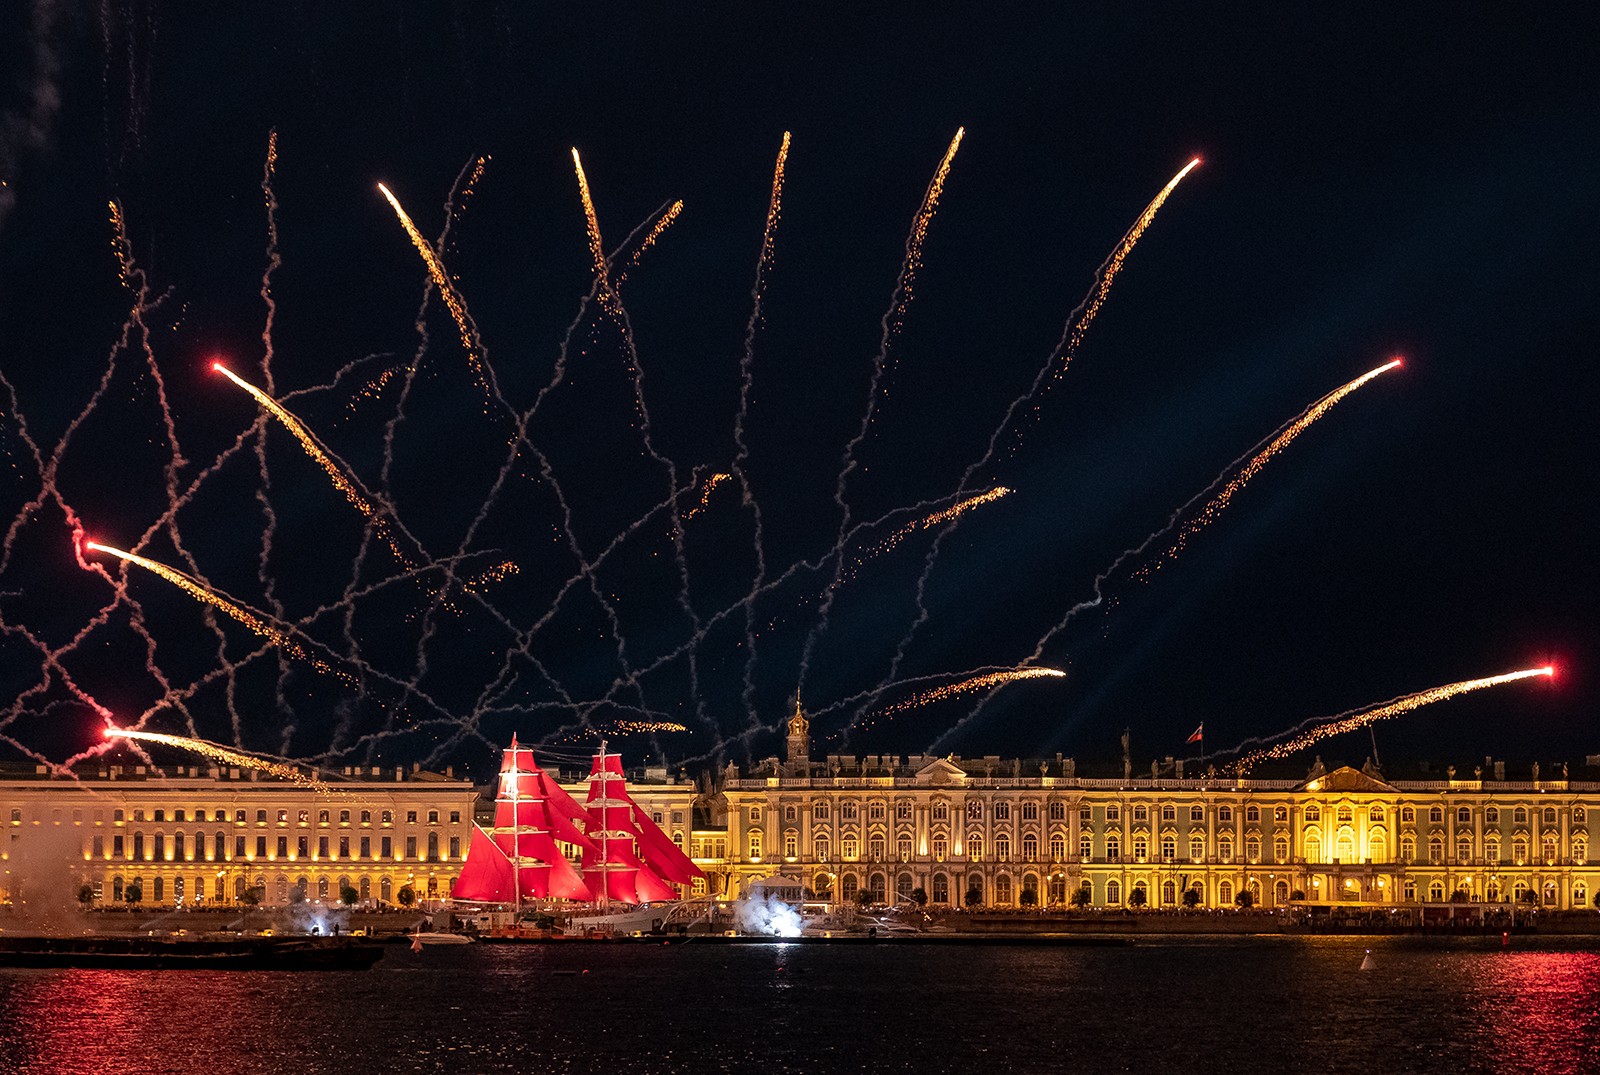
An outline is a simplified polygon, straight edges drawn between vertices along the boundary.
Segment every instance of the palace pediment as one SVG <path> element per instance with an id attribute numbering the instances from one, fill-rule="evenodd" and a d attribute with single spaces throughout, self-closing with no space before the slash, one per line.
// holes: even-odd
<path id="1" fill-rule="evenodd" d="M 1301 790 L 1317 793 L 1334 792 L 1398 793 L 1398 789 L 1361 771 L 1348 766 L 1342 766 L 1328 773 L 1311 778 L 1301 786 Z"/>
<path id="2" fill-rule="evenodd" d="M 918 785 L 951 786 L 963 785 L 967 779 L 966 772 L 946 758 L 936 758 L 917 771 L 914 777 L 914 783 Z"/>

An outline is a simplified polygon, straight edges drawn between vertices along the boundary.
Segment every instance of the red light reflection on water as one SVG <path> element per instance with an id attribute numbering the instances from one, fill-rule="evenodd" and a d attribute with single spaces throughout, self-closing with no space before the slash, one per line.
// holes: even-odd
<path id="1" fill-rule="evenodd" d="M 1494 1054 L 1514 1063 L 1518 1069 L 1551 1072 L 1600 1072 L 1600 954 L 1589 952 L 1510 952 L 1487 959 L 1480 963 L 1471 1000 L 1483 1009 L 1476 1013 L 1495 1043 Z"/>

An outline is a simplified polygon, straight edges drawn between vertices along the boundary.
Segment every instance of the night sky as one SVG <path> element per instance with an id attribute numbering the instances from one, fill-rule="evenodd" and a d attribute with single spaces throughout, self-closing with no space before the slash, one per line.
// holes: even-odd
<path id="1" fill-rule="evenodd" d="M 680 515 L 699 505 L 706 475 L 731 469 L 742 357 L 775 153 L 792 131 L 774 259 L 766 275 L 745 428 L 768 577 L 826 556 L 841 524 L 834 496 L 846 444 L 859 430 L 908 231 L 940 158 L 964 127 L 846 490 L 852 521 L 872 521 L 922 501 L 950 501 L 1013 402 L 1048 361 L 1099 266 L 1161 186 L 1200 155 L 1124 265 L 1067 372 L 1021 409 L 970 491 L 1003 484 L 1015 491 L 949 531 L 927 580 L 926 612 L 889 687 L 872 700 L 917 614 L 916 590 L 938 527 L 867 561 L 836 592 L 825 631 L 817 614 L 834 567 L 801 573 L 755 602 L 754 722 L 773 728 L 791 705 L 810 635 L 805 708 L 819 711 L 817 751 L 1066 754 L 1113 762 L 1131 728 L 1136 768 L 1183 746 L 1202 721 L 1210 749 L 1439 684 L 1554 662 L 1555 682 L 1516 683 L 1416 711 L 1374 727 L 1382 761 L 1472 767 L 1486 754 L 1514 771 L 1596 752 L 1597 100 L 1586 42 L 1598 28 L 1552 14 L 1412 4 L 1408 15 L 1338 5 L 1290 14 L 1281 4 L 1164 11 L 1158 5 L 975 6 L 965 18 L 922 8 L 405 3 L 260 5 L 250 17 L 214 5 L 16 3 L 0 14 L 0 520 L 11 520 L 41 492 L 21 418 L 46 458 L 110 376 L 62 453 L 55 485 L 91 537 L 129 549 L 169 506 L 164 396 L 184 462 L 172 473 L 182 491 L 258 418 L 252 400 L 209 370 L 214 359 L 264 384 L 268 214 L 261 182 L 271 132 L 279 264 L 271 276 L 274 387 L 374 498 L 394 505 L 421 558 L 448 557 L 478 514 L 504 461 L 511 414 L 478 386 L 449 314 L 376 184 L 384 181 L 434 239 L 446 223 L 446 200 L 481 153 L 491 157 L 440 251 L 481 334 L 484 355 L 511 410 L 524 412 L 549 382 L 571 325 L 564 378 L 528 426 L 571 512 L 571 535 L 587 558 L 667 499 L 666 469 L 648 453 L 619 325 L 585 297 L 594 284 L 570 147 L 582 154 L 608 253 L 675 198 L 683 212 L 620 287 L 655 451 L 676 466 Z M 52 497 L 15 526 L 0 577 L 0 759 L 56 761 L 96 745 L 102 720 L 65 679 L 126 723 L 334 764 L 464 763 L 486 775 L 497 743 L 564 735 L 562 750 L 593 742 L 563 731 L 622 674 L 680 647 L 690 635 L 666 510 L 573 589 L 489 701 L 509 627 L 525 629 L 574 573 L 561 507 L 525 450 L 457 568 L 463 580 L 509 560 L 517 574 L 465 593 L 436 570 L 394 583 L 401 566 L 279 424 L 265 427 L 268 527 L 254 434 L 141 549 L 244 604 L 294 622 L 354 589 L 391 582 L 303 628 L 338 676 L 261 644 L 150 573 L 127 567 L 127 600 L 74 560 L 71 526 Z M 1325 393 L 1399 353 L 1407 363 L 1346 399 L 1258 473 L 1211 526 L 1146 582 L 1134 557 L 1037 662 L 1068 676 L 1005 686 L 956 735 L 940 736 L 978 708 L 982 692 L 877 718 L 871 715 L 972 669 L 1018 664 L 1068 608 L 1094 595 L 1094 578 L 1229 465 Z M 751 728 L 743 614 L 589 714 L 588 721 L 679 720 L 691 730 L 613 737 L 630 761 L 766 756 L 780 738 Z M 702 622 L 749 593 L 756 569 L 751 513 L 730 481 L 683 525 L 689 606 Z M 130 322 L 107 202 L 125 219 L 129 252 L 154 306 Z M 1320 743 L 1314 754 L 1359 765 L 1373 751 L 1366 731 Z M 854 538 L 849 558 L 933 509 L 904 512 Z M 386 467 L 384 428 L 407 395 Z"/>

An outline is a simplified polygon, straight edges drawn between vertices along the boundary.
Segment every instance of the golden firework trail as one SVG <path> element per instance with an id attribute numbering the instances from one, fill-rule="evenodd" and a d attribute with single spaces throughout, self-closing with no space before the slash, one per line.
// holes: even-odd
<path id="1" fill-rule="evenodd" d="M 611 734 L 655 734 L 688 732 L 687 726 L 678 722 L 664 721 L 619 720 L 613 723 L 609 730 Z"/>
<path id="2" fill-rule="evenodd" d="M 912 533 L 942 524 L 980 506 L 992 503 L 1010 494 L 1012 490 L 1004 486 L 998 486 L 987 492 L 970 497 L 942 510 L 902 527 L 870 550 L 867 557 L 877 556 L 892 549 Z"/>
<path id="3" fill-rule="evenodd" d="M 296 766 L 239 752 L 205 740 L 161 733 L 136 731 L 107 726 L 103 733 L 106 738 L 119 738 L 158 743 L 197 753 L 224 765 L 250 769 L 267 774 L 320 794 L 332 795 L 345 794 L 313 775 L 309 775 Z"/>
<path id="4" fill-rule="evenodd" d="M 507 560 L 493 566 L 473 577 L 461 583 L 461 590 L 481 596 L 482 589 L 518 573 L 520 569 L 515 562 Z M 464 615 L 466 610 L 454 602 L 448 595 L 442 599 L 443 607 L 454 614 Z"/>
<path id="5" fill-rule="evenodd" d="M 681 199 L 674 202 L 652 227 L 630 257 L 628 267 L 634 267 L 638 265 L 643 256 L 675 221 L 682 212 L 684 204 Z"/>
<path id="6" fill-rule="evenodd" d="M 1234 763 L 1241 774 L 1251 766 L 1261 761 L 1282 758 L 1305 748 L 1322 739 L 1358 729 L 1379 720 L 1397 716 L 1420 707 L 1470 692 L 1534 677 L 1554 677 L 1554 667 L 1544 666 L 1488 677 L 1458 682 L 1403 696 L 1377 705 L 1349 711 L 1321 721 L 1303 731 L 1284 742 L 1252 752 Z"/>
<path id="7" fill-rule="evenodd" d="M 716 487 L 723 482 L 731 479 L 732 475 L 724 473 L 717 473 L 710 476 L 703 487 L 699 503 L 681 516 L 683 521 L 687 521 L 695 515 L 707 509 L 712 494 Z"/>
<path id="8" fill-rule="evenodd" d="M 258 615 L 206 588 L 184 573 L 153 560 L 87 539 L 83 544 L 87 550 L 104 552 L 144 568 L 171 583 L 196 600 L 218 609 L 293 658 L 305 661 L 318 670 L 353 686 L 355 681 L 352 676 L 313 656 L 283 631 Z"/>
<path id="9" fill-rule="evenodd" d="M 390 529 L 387 520 L 381 517 L 376 508 L 351 482 L 298 418 L 264 392 L 227 369 L 221 362 L 213 362 L 212 369 L 226 377 L 249 394 L 293 435 L 305 452 L 329 477 L 335 488 L 342 493 L 350 504 L 367 519 L 373 523 L 376 531 L 400 563 L 410 566 L 411 562 L 401 551 Z"/>
<path id="10" fill-rule="evenodd" d="M 1068 333 L 1062 353 L 1062 361 L 1056 368 L 1054 376 L 1058 378 L 1063 374 L 1076 352 L 1095 317 L 1103 305 L 1115 279 L 1127 257 L 1154 219 L 1161 207 L 1183 179 L 1195 168 L 1201 164 L 1201 158 L 1195 157 L 1169 181 L 1146 207 L 1102 266 L 1095 289 Z"/>
<path id="11" fill-rule="evenodd" d="M 782 196 L 787 156 L 791 143 L 791 132 L 784 131 L 775 164 L 769 205 L 764 226 L 761 252 L 758 264 L 758 281 L 770 266 L 775 252 L 776 231 L 781 215 Z"/>
<path id="12" fill-rule="evenodd" d="M 896 324 L 902 319 L 912 299 L 916 276 L 922 266 L 922 251 L 928 230 L 935 213 L 954 159 L 964 135 L 964 128 L 959 126 L 931 181 L 913 224 L 907 247 L 904 273 L 895 314 Z"/>
<path id="13" fill-rule="evenodd" d="M 953 697 L 998 687 L 1011 682 L 1039 678 L 1058 678 L 1067 676 L 1064 671 L 1050 668 L 1026 667 L 983 674 L 955 683 L 920 692 L 910 698 L 887 707 L 863 721 L 861 727 L 868 728 L 879 720 L 885 720 L 899 713 Z"/>
<path id="14" fill-rule="evenodd" d="M 423 237 L 392 192 L 380 182 L 378 188 L 394 210 L 408 236 L 424 261 L 430 276 L 457 326 L 463 346 L 467 353 L 475 376 L 484 384 L 484 373 L 464 303 L 432 245 Z"/>
<path id="15" fill-rule="evenodd" d="M 1273 457 L 1344 398 L 1382 374 L 1402 366 L 1404 360 L 1396 358 L 1349 382 L 1320 399 L 1285 427 L 1211 498 L 1199 513 L 1184 523 L 1163 559 L 1170 560 L 1181 552 L 1191 537 L 1214 521 L 1226 508 L 1234 495 Z M 1142 569 L 1139 575 L 1144 576 L 1160 567 L 1159 562 L 1152 567 Z"/>
<path id="16" fill-rule="evenodd" d="M 582 206 L 585 214 L 588 242 L 594 268 L 601 306 L 609 312 L 616 313 L 616 306 L 594 204 L 578 150 L 574 146 L 571 150 Z"/>

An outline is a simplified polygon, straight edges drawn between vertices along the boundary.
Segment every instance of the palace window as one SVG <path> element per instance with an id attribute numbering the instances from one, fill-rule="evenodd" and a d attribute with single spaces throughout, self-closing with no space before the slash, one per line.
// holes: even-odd
<path id="1" fill-rule="evenodd" d="M 1218 894 L 1218 901 L 1220 905 L 1225 907 L 1233 904 L 1233 887 L 1231 882 L 1224 880 L 1219 883 Z"/>
<path id="2" fill-rule="evenodd" d="M 1115 834 L 1108 834 L 1105 839 L 1106 853 L 1108 862 L 1116 862 L 1120 861 L 1120 837 Z"/>
<path id="3" fill-rule="evenodd" d="M 1401 814 L 1401 822 L 1404 824 L 1411 824 L 1415 822 L 1415 811 L 1411 806 L 1402 807 Z"/>
<path id="4" fill-rule="evenodd" d="M 748 833 L 748 857 L 753 861 L 759 861 L 763 853 L 762 833 L 758 830 L 753 830 Z"/>
<path id="5" fill-rule="evenodd" d="M 1004 862 L 1009 860 L 1011 850 L 1010 843 L 1010 839 L 1008 834 L 1002 833 L 995 837 L 995 853 L 996 861 Z"/>
<path id="6" fill-rule="evenodd" d="M 1341 824 L 1349 824 L 1353 823 L 1354 815 L 1352 807 L 1347 804 L 1339 806 L 1337 813 L 1337 822 Z"/>
<path id="7" fill-rule="evenodd" d="M 1572 820 L 1574 824 L 1579 825 L 1586 824 L 1586 810 L 1584 806 L 1579 805 L 1572 808 Z"/>
<path id="8" fill-rule="evenodd" d="M 1105 807 L 1105 818 L 1107 823 L 1120 823 L 1121 812 L 1119 804 L 1110 804 Z"/>
<path id="9" fill-rule="evenodd" d="M 1373 862 L 1386 862 L 1388 859 L 1386 839 L 1382 833 L 1376 833 L 1369 837 L 1368 856 Z"/>
<path id="10" fill-rule="evenodd" d="M 748 820 L 750 824 L 759 824 L 761 821 L 761 806 L 754 805 L 748 808 Z"/>
<path id="11" fill-rule="evenodd" d="M 1342 832 L 1337 836 L 1335 856 L 1337 860 L 1342 863 L 1354 862 L 1356 858 L 1353 837 L 1347 832 Z"/>
<path id="12" fill-rule="evenodd" d="M 1246 858 L 1249 863 L 1254 864 L 1259 863 L 1261 852 L 1261 844 L 1259 839 L 1252 836 L 1246 840 L 1245 849 Z"/>
<path id="13" fill-rule="evenodd" d="M 1429 809 L 1429 820 L 1430 824 L 1439 824 L 1443 822 L 1443 812 L 1442 807 L 1435 805 Z"/>
<path id="14" fill-rule="evenodd" d="M 1133 807 L 1133 820 L 1136 824 L 1148 822 L 1148 808 L 1144 805 L 1140 804 Z"/>
<path id="15" fill-rule="evenodd" d="M 969 821 L 974 821 L 981 820 L 983 816 L 983 810 L 982 801 L 975 799 L 969 799 L 966 803 L 965 810 L 966 816 Z"/>
<path id="16" fill-rule="evenodd" d="M 1514 809 L 1513 816 L 1513 824 L 1518 825 L 1525 825 L 1528 821 L 1528 813 L 1525 807 L 1518 806 Z"/>
<path id="17" fill-rule="evenodd" d="M 362 810 L 359 816 L 361 825 L 369 825 L 371 822 L 371 810 Z"/>
<path id="18" fill-rule="evenodd" d="M 1038 857 L 1038 837 L 1032 833 L 1026 833 L 1023 838 L 1021 844 L 1023 860 L 1029 862 L 1035 862 Z"/>
<path id="19" fill-rule="evenodd" d="M 934 860 L 942 862 L 947 858 L 948 850 L 948 846 L 946 838 L 942 834 L 934 836 L 931 842 L 932 853 Z"/>
<path id="20" fill-rule="evenodd" d="M 1233 842 L 1230 837 L 1224 836 L 1219 839 L 1218 854 L 1220 860 L 1224 863 L 1230 863 L 1233 858 Z"/>
<path id="21" fill-rule="evenodd" d="M 1520 837 L 1513 840 L 1513 858 L 1516 865 L 1521 866 L 1526 864 L 1528 852 L 1528 845 L 1526 840 Z"/>
<path id="22" fill-rule="evenodd" d="M 819 820 L 828 820 L 830 816 L 829 805 L 826 801 L 819 801 L 813 804 L 812 810 L 814 819 Z"/>
<path id="23" fill-rule="evenodd" d="M 329 848 L 330 844 L 329 837 L 325 836 L 319 836 L 318 841 L 318 849 L 317 854 L 319 859 L 326 859 L 329 855 Z"/>
<path id="24" fill-rule="evenodd" d="M 1582 880 L 1574 883 L 1572 891 L 1572 904 L 1574 908 L 1581 908 L 1587 906 L 1587 891 L 1586 886 Z"/>
<path id="25" fill-rule="evenodd" d="M 1176 904 L 1176 885 L 1172 880 L 1163 881 L 1162 888 L 1162 901 L 1163 905 L 1172 905 Z"/>
<path id="26" fill-rule="evenodd" d="M 854 821 L 858 818 L 858 805 L 853 801 L 847 800 L 841 803 L 841 820 Z"/>
<path id="27" fill-rule="evenodd" d="M 935 874 L 932 880 L 931 893 L 931 902 L 940 905 L 949 904 L 949 891 L 948 880 L 945 874 Z"/>
<path id="28" fill-rule="evenodd" d="M 1218 819 L 1219 823 L 1232 823 L 1234 819 L 1233 814 L 1233 809 L 1231 806 L 1223 805 L 1218 807 Z"/>
<path id="29" fill-rule="evenodd" d="M 366 836 L 360 837 L 359 848 L 359 854 L 362 859 L 369 859 L 371 856 L 371 838 Z"/>
<path id="30" fill-rule="evenodd" d="M 1051 835 L 1050 843 L 1050 854 L 1053 862 L 1062 862 L 1066 856 L 1066 839 L 1064 834 L 1058 832 Z"/>
<path id="31" fill-rule="evenodd" d="M 174 832 L 172 843 L 172 853 L 168 857 L 171 859 L 183 860 L 185 857 L 185 834 L 180 831 Z"/>
<path id="32" fill-rule="evenodd" d="M 909 862 L 912 856 L 913 846 L 913 842 L 909 836 L 903 836 L 897 840 L 897 853 L 899 861 L 903 862 Z"/>
<path id="33" fill-rule="evenodd" d="M 350 838 L 342 835 L 339 839 L 338 850 L 339 858 L 344 859 L 348 859 L 350 855 Z"/>
<path id="34" fill-rule="evenodd" d="M 1190 839 L 1190 860 L 1193 862 L 1199 862 L 1203 860 L 1204 856 L 1204 842 L 1203 837 L 1195 836 Z"/>
<path id="35" fill-rule="evenodd" d="M 387 859 L 393 858 L 393 837 L 386 835 L 380 838 L 380 857 Z"/>
<path id="36" fill-rule="evenodd" d="M 1192 805 L 1190 811 L 1190 819 L 1191 823 L 1203 823 L 1205 818 L 1203 805 Z"/>
<path id="37" fill-rule="evenodd" d="M 913 816 L 912 803 L 903 801 L 896 804 L 896 819 L 899 821 L 911 821 Z"/>
<path id="38" fill-rule="evenodd" d="M 1009 803 L 1003 800 L 994 804 L 994 820 L 999 821 L 1009 821 L 1011 818 L 1011 808 Z"/>
<path id="39" fill-rule="evenodd" d="M 1317 805 L 1313 804 L 1307 806 L 1305 810 L 1305 821 L 1309 823 L 1316 823 L 1320 821 L 1320 809 Z"/>
<path id="40" fill-rule="evenodd" d="M 1557 857 L 1557 843 L 1556 838 L 1552 835 L 1546 835 L 1542 842 L 1544 863 L 1547 865 L 1554 865 Z"/>
<path id="41" fill-rule="evenodd" d="M 784 855 L 788 858 L 795 858 L 798 854 L 798 834 L 793 830 L 786 830 L 784 834 Z"/>
<path id="42" fill-rule="evenodd" d="M 858 840 L 853 836 L 844 836 L 841 841 L 841 850 L 843 858 L 848 861 L 855 861 L 859 856 L 859 847 Z"/>
<path id="43" fill-rule="evenodd" d="M 1442 881 L 1435 880 L 1429 885 L 1428 896 L 1430 902 L 1442 902 L 1444 898 L 1444 887 Z"/>
<path id="44" fill-rule="evenodd" d="M 886 805 L 881 801 L 874 801 L 869 803 L 868 812 L 869 820 L 879 821 L 884 820 L 886 813 Z"/>
<path id="45" fill-rule="evenodd" d="M 982 835 L 975 833 L 970 833 L 966 839 L 965 848 L 967 856 L 971 861 L 981 861 L 983 857 L 984 844 Z"/>
<path id="46" fill-rule="evenodd" d="M 1574 838 L 1572 845 L 1572 856 L 1577 863 L 1587 863 L 1588 858 L 1586 841 L 1580 838 Z"/>
<path id="47" fill-rule="evenodd" d="M 1122 901 L 1121 883 L 1117 879 L 1113 878 L 1106 881 L 1105 897 L 1107 905 L 1120 905 Z"/>
<path id="48" fill-rule="evenodd" d="M 1408 879 L 1404 882 L 1403 889 L 1403 897 L 1406 902 L 1417 902 L 1417 886 L 1415 880 Z"/>
<path id="49" fill-rule="evenodd" d="M 1176 817 L 1176 807 L 1170 804 L 1164 804 L 1161 809 L 1161 818 L 1162 822 L 1170 823 L 1175 821 Z"/>
<path id="50" fill-rule="evenodd" d="M 1322 862 L 1322 846 L 1319 836 L 1309 836 L 1304 840 L 1305 858 L 1307 862 L 1316 863 Z"/>
<path id="51" fill-rule="evenodd" d="M 1500 863 L 1501 844 L 1497 839 L 1489 838 L 1485 844 L 1485 855 L 1488 862 L 1492 864 Z"/>
<path id="52" fill-rule="evenodd" d="M 1500 821 L 1499 810 L 1496 806 L 1489 806 L 1485 808 L 1485 822 L 1489 825 L 1498 825 Z"/>
<path id="53" fill-rule="evenodd" d="M 1273 817 L 1275 823 L 1287 823 L 1289 814 L 1287 806 L 1278 805 L 1274 808 Z"/>
<path id="54" fill-rule="evenodd" d="M 349 825 L 351 818 L 351 811 L 347 809 L 340 811 L 339 820 L 341 824 Z"/>
<path id="55" fill-rule="evenodd" d="M 1176 839 L 1169 835 L 1163 837 L 1161 843 L 1161 850 L 1162 860 L 1166 862 L 1171 862 L 1175 860 L 1176 856 Z"/>
<path id="56" fill-rule="evenodd" d="M 1147 839 L 1141 835 L 1135 837 L 1132 843 L 1132 850 L 1135 862 L 1144 863 L 1148 857 L 1148 844 Z"/>
<path id="57" fill-rule="evenodd" d="M 1029 801 L 1022 804 L 1022 821 L 1038 821 L 1038 807 L 1037 803 Z"/>
<path id="58" fill-rule="evenodd" d="M 226 834 L 220 830 L 214 833 L 213 846 L 213 861 L 219 861 L 224 860 L 226 856 Z"/>
<path id="59" fill-rule="evenodd" d="M 1374 804 L 1369 807 L 1368 814 L 1369 823 L 1374 824 L 1382 823 L 1384 819 L 1384 811 L 1382 805 Z"/>
<path id="60" fill-rule="evenodd" d="M 1456 821 L 1460 825 L 1470 825 L 1472 822 L 1471 811 L 1470 807 L 1462 806 L 1457 809 Z"/>
<path id="61" fill-rule="evenodd" d="M 995 880 L 995 895 L 996 903 L 1003 906 L 1011 904 L 1011 894 L 1012 884 L 1009 876 L 1002 875 Z"/>
<path id="62" fill-rule="evenodd" d="M 1435 837 L 1429 840 L 1429 863 L 1435 865 L 1443 863 L 1443 855 L 1444 847 L 1442 839 Z"/>
<path id="63" fill-rule="evenodd" d="M 310 815 L 310 810 L 299 810 L 297 819 L 299 824 L 304 825 L 309 823 Z M 414 817 L 410 820 L 415 820 Z"/>
<path id="64" fill-rule="evenodd" d="M 819 836 L 814 839 L 815 858 L 820 862 L 825 862 L 829 861 L 830 841 L 826 836 Z"/>
<path id="65" fill-rule="evenodd" d="M 784 809 L 784 821 L 792 823 L 798 821 L 798 810 L 796 806 L 792 805 L 786 805 Z"/>
<path id="66" fill-rule="evenodd" d="M 1543 810 L 1543 824 L 1552 826 L 1557 824 L 1557 810 L 1553 807 L 1545 807 Z"/>
<path id="67" fill-rule="evenodd" d="M 1400 844 L 1400 851 L 1403 860 L 1412 861 L 1415 859 L 1415 841 L 1411 836 L 1407 835 L 1402 837 Z"/>
<path id="68" fill-rule="evenodd" d="M 1058 821 L 1065 820 L 1066 816 L 1066 804 L 1059 801 L 1053 801 L 1048 804 L 1048 819 L 1052 821 Z"/>
<path id="69" fill-rule="evenodd" d="M 1457 863 L 1464 864 L 1470 862 L 1472 855 L 1472 844 L 1470 838 L 1464 837 L 1457 840 L 1456 855 L 1456 859 Z"/>
<path id="70" fill-rule="evenodd" d="M 1261 818 L 1261 813 L 1259 807 L 1255 805 L 1246 806 L 1245 815 L 1245 819 L 1246 823 L 1256 824 L 1260 822 Z"/>
<path id="71" fill-rule="evenodd" d="M 885 854 L 886 841 L 882 835 L 874 835 L 869 838 L 869 855 L 872 861 L 877 862 L 883 861 Z"/>
<path id="72" fill-rule="evenodd" d="M 942 801 L 933 804 L 931 815 L 931 819 L 935 822 L 948 822 L 948 804 Z"/>

